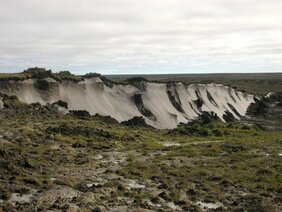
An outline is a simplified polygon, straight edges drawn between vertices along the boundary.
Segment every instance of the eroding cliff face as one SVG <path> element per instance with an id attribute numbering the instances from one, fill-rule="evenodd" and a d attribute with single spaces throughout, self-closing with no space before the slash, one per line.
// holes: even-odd
<path id="1" fill-rule="evenodd" d="M 277 92 L 275 93 L 270 93 L 263 97 L 259 99 L 257 98 L 254 103 L 250 104 L 247 111 L 246 116 L 243 118 L 248 122 L 255 123 L 261 127 L 262 128 L 268 130 L 282 130 L 282 92 Z"/>
<path id="2" fill-rule="evenodd" d="M 10 95 L 16 95 L 19 99 L 21 101 L 27 103 L 33 103 L 38 102 L 42 104 L 46 104 L 47 102 L 51 103 L 55 99 L 59 99 L 59 93 L 58 93 L 60 85 L 58 82 L 53 79 L 49 78 L 44 78 L 46 79 L 29 79 L 21 81 L 13 81 L 15 80 L 7 81 L 1 81 L 0 84 L 0 93 L 2 93 Z"/>
<path id="3" fill-rule="evenodd" d="M 121 84 L 109 83 L 100 77 L 93 77 L 79 82 L 67 81 L 58 82 L 51 78 L 39 79 L 31 79 L 20 81 L 5 81 L 0 83 L 0 93 L 11 95 L 16 95 L 20 101 L 27 103 L 33 103 L 38 102 L 42 104 L 50 103 L 51 104 L 60 100 L 67 102 L 69 110 L 87 110 L 92 115 L 97 113 L 103 115 L 112 117 L 121 122 L 131 119 L 136 116 L 144 118 L 147 124 L 157 128 L 174 128 L 181 122 L 186 123 L 199 117 L 204 113 L 209 112 L 215 114 L 223 121 L 237 120 L 244 116 L 249 105 L 254 102 L 254 96 L 239 92 L 230 87 L 219 84 L 197 84 L 185 85 L 181 83 L 162 83 L 142 81 L 138 81 L 138 83 Z"/>

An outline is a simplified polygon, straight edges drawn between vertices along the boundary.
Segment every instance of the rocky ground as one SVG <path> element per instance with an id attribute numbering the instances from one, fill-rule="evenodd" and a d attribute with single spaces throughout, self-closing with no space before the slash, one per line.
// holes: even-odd
<path id="1" fill-rule="evenodd" d="M 265 131 L 254 126 L 244 125 L 238 123 L 224 124 L 218 122 L 184 125 L 175 130 L 156 130 L 151 128 L 120 125 L 111 119 L 100 116 L 90 117 L 86 116 L 80 117 L 73 115 L 60 115 L 52 106 L 26 105 L 12 100 L 4 102 L 7 107 L 0 111 L 0 211 L 184 211 L 282 211 L 282 189 L 282 135 L 281 131 Z"/>

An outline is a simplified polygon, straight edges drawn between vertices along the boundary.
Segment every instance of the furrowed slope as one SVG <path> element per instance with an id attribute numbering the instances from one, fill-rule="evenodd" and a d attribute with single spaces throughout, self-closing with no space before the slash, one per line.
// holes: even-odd
<path id="1" fill-rule="evenodd" d="M 67 102 L 69 110 L 86 110 L 93 115 L 97 113 L 103 115 L 109 115 L 121 122 L 132 118 L 135 116 L 143 116 L 148 124 L 157 128 L 174 128 L 181 122 L 186 123 L 197 118 L 204 112 L 214 113 L 223 121 L 228 121 L 238 119 L 244 116 L 249 105 L 254 102 L 254 96 L 237 91 L 230 87 L 215 83 L 207 84 L 194 84 L 188 85 L 180 83 L 163 83 L 142 81 L 137 83 L 121 84 L 112 83 L 101 77 L 94 77 L 77 82 L 66 80 L 59 82 L 51 78 L 37 79 L 29 79 L 17 81 L 12 80 L 0 82 L 0 92 L 9 95 L 16 95 L 22 102 L 29 103 L 33 103 L 38 102 L 42 104 L 51 103 L 61 100 Z"/>

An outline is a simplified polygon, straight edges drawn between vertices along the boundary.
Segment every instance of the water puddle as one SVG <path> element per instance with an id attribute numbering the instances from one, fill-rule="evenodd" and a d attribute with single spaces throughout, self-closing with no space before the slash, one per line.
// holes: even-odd
<path id="1" fill-rule="evenodd" d="M 35 190 L 33 191 L 31 192 L 33 193 L 28 194 L 12 193 L 12 194 L 9 200 L 7 201 L 10 202 L 14 202 L 25 203 L 29 203 L 34 196 L 36 192 Z"/>
<path id="2" fill-rule="evenodd" d="M 99 186 L 103 186 L 106 182 L 107 184 L 107 180 L 100 178 L 99 177 L 96 181 L 96 182 L 86 184 L 87 187 L 90 188 Z"/>
<path id="3" fill-rule="evenodd" d="M 159 143 L 166 147 L 176 146 L 180 146 L 180 144 L 178 143 L 170 142 L 167 142 L 163 143 Z"/>
<path id="4" fill-rule="evenodd" d="M 98 155 L 93 158 L 96 160 L 100 160 L 104 158 L 101 154 Z"/>
<path id="5" fill-rule="evenodd" d="M 169 205 L 167 206 L 174 210 L 180 210 L 182 209 L 178 206 L 173 203 L 175 202 L 170 202 L 166 205 Z"/>
<path id="6" fill-rule="evenodd" d="M 222 203 L 219 202 L 215 203 L 206 203 L 199 201 L 197 203 L 203 211 L 206 211 L 210 209 L 215 209 L 219 208 L 223 206 Z"/>
<path id="7" fill-rule="evenodd" d="M 129 189 L 133 188 L 134 189 L 138 189 L 145 188 L 145 185 L 140 184 L 133 180 L 129 180 L 128 187 Z"/>

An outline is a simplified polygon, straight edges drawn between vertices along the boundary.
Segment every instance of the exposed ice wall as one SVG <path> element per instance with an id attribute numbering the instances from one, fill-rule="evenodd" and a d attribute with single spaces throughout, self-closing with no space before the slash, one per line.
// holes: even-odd
<path id="1" fill-rule="evenodd" d="M 130 84 L 126 85 L 118 84 L 110 84 L 106 83 L 98 77 L 78 82 L 64 81 L 60 83 L 52 79 L 37 80 L 32 79 L 16 82 L 10 82 L 3 86 L 0 85 L 0 92 L 12 95 L 16 95 L 22 101 L 28 103 L 39 102 L 43 104 L 48 103 L 52 103 L 61 100 L 67 102 L 70 110 L 87 110 L 91 114 L 109 115 L 121 122 L 129 119 L 135 116 L 143 116 L 148 124 L 158 128 L 174 128 L 181 122 L 187 122 L 196 118 L 205 111 L 216 113 L 221 120 L 224 121 L 224 114 L 230 113 L 237 119 L 245 115 L 247 108 L 254 100 L 254 96 L 239 92 L 230 87 L 219 84 L 195 84 L 187 85 L 180 83 L 168 83 L 144 82 L 141 87 L 135 86 Z"/>

